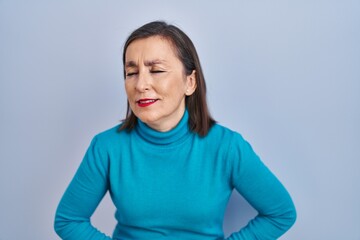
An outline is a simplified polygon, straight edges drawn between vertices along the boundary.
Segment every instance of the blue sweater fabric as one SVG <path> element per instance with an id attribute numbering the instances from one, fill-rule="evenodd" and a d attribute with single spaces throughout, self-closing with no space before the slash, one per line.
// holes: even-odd
<path id="1" fill-rule="evenodd" d="M 224 239 L 222 227 L 225 210 L 230 196 L 234 188 L 258 211 L 258 215 L 243 228 L 229 236 L 228 240 L 276 239 L 289 229 L 294 223 L 296 216 L 294 205 L 287 191 L 279 181 L 260 160 L 251 147 L 239 134 L 217 124 L 212 127 L 207 136 L 201 137 L 188 129 L 188 114 L 186 110 L 183 117 L 175 128 L 167 132 L 155 131 L 139 120 L 133 131 L 118 131 L 119 125 L 95 136 L 79 168 L 59 204 L 55 219 L 55 230 L 62 239 L 77 240 L 83 239 L 90 240 L 94 239 L 141 240 L 173 239 L 206 240 Z M 96 229 L 90 222 L 90 217 L 108 190 L 117 210 L 115 216 L 118 222 L 111 238 Z"/>

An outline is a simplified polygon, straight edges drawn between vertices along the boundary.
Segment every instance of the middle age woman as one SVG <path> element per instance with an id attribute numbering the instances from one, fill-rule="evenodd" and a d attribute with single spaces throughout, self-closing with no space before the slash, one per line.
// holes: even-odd
<path id="1" fill-rule="evenodd" d="M 58 234 L 64 239 L 112 239 L 90 224 L 90 218 L 106 192 L 109 191 L 117 210 L 115 215 L 117 222 L 112 238 L 120 240 L 171 239 L 207 240 L 224 239 L 222 227 L 225 210 L 233 189 L 239 192 L 257 211 L 258 215 L 239 231 L 232 233 L 227 239 L 231 240 L 276 239 L 286 232 L 294 223 L 296 216 L 294 205 L 286 189 L 268 168 L 263 164 L 250 145 L 240 134 L 218 124 L 211 117 L 207 107 L 205 82 L 197 53 L 193 44 L 186 34 L 175 26 L 158 21 L 149 23 L 135 30 L 126 41 L 123 54 L 125 85 L 128 101 L 128 110 L 126 118 L 121 124 L 95 136 L 74 178 L 63 196 L 56 213 L 55 228 Z"/>

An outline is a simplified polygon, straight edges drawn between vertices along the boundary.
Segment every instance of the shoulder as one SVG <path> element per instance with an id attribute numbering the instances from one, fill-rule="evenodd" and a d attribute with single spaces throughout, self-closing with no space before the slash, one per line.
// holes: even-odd
<path id="1" fill-rule="evenodd" d="M 119 124 L 101 132 L 95 135 L 92 140 L 92 143 L 97 145 L 100 146 L 107 146 L 116 145 L 120 142 L 124 142 L 124 140 L 128 137 L 130 133 L 124 130 L 123 131 L 119 131 L 120 127 L 121 127 L 122 123 Z"/>
<path id="2" fill-rule="evenodd" d="M 228 153 L 228 156 L 237 156 L 251 154 L 249 155 L 255 154 L 255 153 L 250 143 L 244 138 L 242 134 L 229 128 L 223 126 L 219 124 L 215 124 L 212 128 L 207 137 L 208 137 L 211 143 L 226 148 Z"/>
<path id="3" fill-rule="evenodd" d="M 242 135 L 240 133 L 233 130 L 220 124 L 216 123 L 215 123 L 210 130 L 207 136 L 205 136 L 211 139 L 217 139 L 223 142 L 228 142 L 228 143 L 236 141 L 244 141 L 244 139 Z"/>
<path id="4" fill-rule="evenodd" d="M 236 155 L 239 155 L 242 150 L 247 143 L 239 132 L 233 130 L 220 124 L 216 123 L 211 128 L 207 135 L 204 137 L 199 139 L 204 145 L 208 152 L 209 151 L 223 152 L 226 158 L 233 157 Z"/>

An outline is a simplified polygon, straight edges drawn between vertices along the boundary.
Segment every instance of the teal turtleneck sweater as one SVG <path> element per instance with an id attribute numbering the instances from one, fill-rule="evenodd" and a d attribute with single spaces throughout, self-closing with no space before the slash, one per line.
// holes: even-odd
<path id="1" fill-rule="evenodd" d="M 258 211 L 258 215 L 249 222 L 247 226 L 234 233 L 227 240 L 276 239 L 289 229 L 295 221 L 296 215 L 293 203 L 286 189 L 260 160 L 251 147 L 239 134 L 217 124 L 213 126 L 207 136 L 201 137 L 188 129 L 188 114 L 186 110 L 184 116 L 176 127 L 168 132 L 157 132 L 139 120 L 133 131 L 118 131 L 119 125 L 95 136 L 79 168 L 61 200 L 56 213 L 55 222 L 55 230 L 61 238 L 72 240 L 111 239 L 91 225 L 90 218 L 104 195 L 108 190 L 117 210 L 115 216 L 118 222 L 114 231 L 112 239 L 125 240 L 155 240 L 159 239 L 204 240 L 224 239 L 222 227 L 225 210 L 230 196 L 234 188 Z"/>

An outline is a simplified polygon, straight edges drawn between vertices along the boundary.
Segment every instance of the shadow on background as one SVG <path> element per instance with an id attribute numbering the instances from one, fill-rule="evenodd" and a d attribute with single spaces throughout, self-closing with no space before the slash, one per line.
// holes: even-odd
<path id="1" fill-rule="evenodd" d="M 256 216 L 257 213 L 255 209 L 253 209 L 251 205 L 235 190 L 234 190 L 229 200 L 229 201 L 225 214 L 223 226 L 224 234 L 226 237 L 230 235 L 231 235 L 231 233 L 239 231 L 240 229 L 248 223 L 249 219 L 251 219 Z"/>

